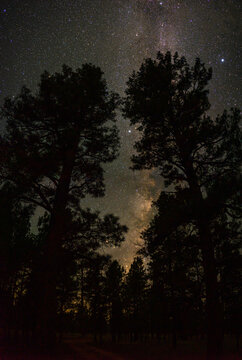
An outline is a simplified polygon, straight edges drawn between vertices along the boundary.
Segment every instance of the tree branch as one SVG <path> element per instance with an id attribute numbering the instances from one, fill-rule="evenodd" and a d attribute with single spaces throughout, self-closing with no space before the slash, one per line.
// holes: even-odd
<path id="1" fill-rule="evenodd" d="M 32 198 L 28 198 L 27 196 L 21 196 L 21 198 L 24 202 L 25 201 L 29 203 L 32 203 L 43 208 L 49 212 L 50 212 L 49 208 L 45 206 L 46 205 L 42 203 L 37 200 L 36 200 Z"/>

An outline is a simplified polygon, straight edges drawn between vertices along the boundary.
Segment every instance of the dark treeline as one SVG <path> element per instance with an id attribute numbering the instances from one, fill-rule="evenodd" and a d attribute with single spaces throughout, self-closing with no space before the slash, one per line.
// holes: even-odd
<path id="1" fill-rule="evenodd" d="M 36 95 L 24 86 L 17 98 L 7 98 L 1 109 L 1 118 L 5 125 L 0 141 L 0 325 L 4 343 L 21 342 L 49 348 L 67 332 L 86 334 L 92 333 L 96 342 L 101 342 L 108 333 L 112 341 L 149 342 L 170 341 L 175 348 L 180 340 L 194 337 L 207 339 L 207 359 L 217 359 L 223 352 L 223 334 L 233 334 L 239 347 L 241 290 L 240 186 L 241 150 L 240 113 L 237 108 L 211 119 L 208 113 L 210 107 L 207 86 L 213 72 L 197 59 L 191 68 L 185 58 L 168 53 L 164 55 L 158 53 L 156 60 L 147 59 L 129 79 L 124 99 L 109 91 L 100 69 L 87 63 L 75 71 L 64 65 L 61 73 L 43 73 Z M 95 197 L 104 196 L 105 190 L 103 165 L 118 157 L 119 139 L 115 121 L 115 112 L 119 107 L 141 135 L 134 146 L 136 152 L 132 158 L 133 170 L 156 169 L 161 176 L 163 189 L 154 204 L 157 214 L 142 234 L 144 245 L 126 273 L 120 264 L 107 255 L 101 255 L 100 249 L 121 245 L 127 229 L 113 214 L 104 215 L 82 207 L 82 199 L 88 195 Z M 33 230 L 33 218 L 37 224 Z"/>

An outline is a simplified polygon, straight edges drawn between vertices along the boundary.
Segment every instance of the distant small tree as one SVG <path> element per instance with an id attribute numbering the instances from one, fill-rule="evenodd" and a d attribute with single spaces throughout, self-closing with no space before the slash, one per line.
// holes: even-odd
<path id="1" fill-rule="evenodd" d="M 88 303 L 93 334 L 95 342 L 102 342 L 104 331 L 105 333 L 107 322 L 107 295 L 105 291 L 105 273 L 107 270 L 110 259 L 108 256 L 97 255 L 91 259 L 90 258 L 89 266 L 87 270 L 86 281 L 86 295 Z"/>
<path id="2" fill-rule="evenodd" d="M 198 244 L 198 238 L 194 226 L 181 226 L 167 236 L 157 238 L 155 219 L 151 223 L 149 228 L 144 231 L 142 235 L 144 242 L 143 253 L 147 257 L 149 266 L 149 276 L 151 283 L 151 310 L 152 324 L 156 332 L 159 337 L 162 330 L 166 333 L 171 331 L 172 337 L 172 343 L 174 348 L 176 347 L 178 335 L 183 337 L 192 332 L 194 334 L 201 330 L 201 323 L 200 328 L 194 327 L 194 320 L 200 316 L 203 317 L 202 299 L 203 277 L 202 267 Z"/>
<path id="3" fill-rule="evenodd" d="M 125 315 L 129 326 L 128 327 L 130 334 L 130 341 L 136 341 L 142 338 L 148 324 L 147 317 L 148 319 L 147 308 L 147 275 L 144 268 L 143 262 L 141 257 L 136 257 L 133 261 L 130 268 L 125 280 L 124 289 L 124 293 Z"/>
<path id="4" fill-rule="evenodd" d="M 107 296 L 108 312 L 108 316 L 112 338 L 112 342 L 115 342 L 120 339 L 121 332 L 123 327 L 123 302 L 122 296 L 123 284 L 124 270 L 119 264 L 117 260 L 113 260 L 110 264 L 105 274 L 106 278 L 105 280 L 106 284 L 105 289 Z"/>
<path id="5" fill-rule="evenodd" d="M 166 296 L 165 291 L 164 270 L 161 261 L 160 254 L 147 255 L 149 254 L 146 250 L 145 255 L 149 259 L 148 268 L 148 275 L 150 283 L 148 295 L 149 303 L 149 312 L 150 332 L 153 340 L 154 334 L 159 342 L 161 338 L 161 334 L 166 335 L 169 330 L 169 311 L 168 307 L 169 305 Z"/>
<path id="6" fill-rule="evenodd" d="M 241 327 L 240 325 L 242 321 L 240 307 L 242 299 L 242 276 L 241 269 L 242 257 L 241 250 L 242 246 L 241 235 L 241 222 L 239 218 L 233 217 L 234 213 L 230 213 L 231 216 L 227 217 L 223 214 L 214 220 L 212 229 L 213 229 L 214 242 L 216 246 L 215 251 L 217 262 L 219 282 L 219 293 L 223 304 L 225 321 L 225 332 L 233 334 L 236 338 L 237 350 L 239 350 L 239 340 L 241 331 Z"/>
<path id="7" fill-rule="evenodd" d="M 161 232 L 168 231 L 193 219 L 198 229 L 200 241 L 199 245 L 202 253 L 206 287 L 206 301 L 208 326 L 207 330 L 208 338 L 208 358 L 213 359 L 222 351 L 223 335 L 223 321 L 222 308 L 218 290 L 217 274 L 214 245 L 209 222 L 223 209 L 228 210 L 237 206 L 235 199 L 238 194 L 241 162 L 241 134 L 239 126 L 240 112 L 237 108 L 230 112 L 224 111 L 222 115 L 212 119 L 207 113 L 210 107 L 207 85 L 212 75 L 212 69 L 206 69 L 200 59 L 196 59 L 195 64 L 190 67 L 184 57 L 179 57 L 177 53 L 173 56 L 168 51 L 165 55 L 158 53 L 157 60 L 147 59 L 141 66 L 139 71 L 133 73 L 127 84 L 126 95 L 124 107 L 124 114 L 142 135 L 134 146 L 137 152 L 132 158 L 133 168 L 138 170 L 157 168 L 165 183 L 165 187 L 170 187 L 180 198 L 180 212 L 172 217 L 170 212 L 170 222 L 163 228 L 159 227 Z"/>
<path id="8" fill-rule="evenodd" d="M 25 329 L 27 321 L 24 311 L 24 299 L 31 269 L 32 261 L 34 250 L 34 237 L 30 231 L 30 219 L 32 215 L 32 210 L 30 206 L 23 206 L 16 198 L 15 190 L 9 186 L 5 186 L 0 189 L 0 322 L 4 332 L 4 337 L 14 331 L 16 335 L 21 328 Z"/>

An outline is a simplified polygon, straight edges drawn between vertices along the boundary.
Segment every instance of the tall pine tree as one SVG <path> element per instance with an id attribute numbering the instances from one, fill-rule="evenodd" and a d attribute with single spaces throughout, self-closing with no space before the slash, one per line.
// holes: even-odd
<path id="1" fill-rule="evenodd" d="M 87 63 L 75 71 L 64 65 L 61 72 L 52 75 L 47 72 L 42 74 L 38 90 L 34 95 L 25 86 L 15 99 L 7 99 L 2 108 L 2 118 L 7 121 L 6 131 L 0 139 L 0 178 L 1 184 L 8 182 L 17 187 L 22 201 L 40 206 L 50 213 L 50 221 L 44 249 L 44 262 L 41 267 L 41 273 L 39 277 L 39 286 L 42 290 L 39 307 L 38 332 L 38 337 L 44 343 L 53 343 L 56 317 L 56 281 L 65 226 L 66 213 L 67 209 L 76 204 L 87 194 L 94 196 L 104 196 L 103 169 L 102 165 L 115 159 L 119 145 L 117 129 L 112 123 L 115 119 L 115 112 L 118 102 L 117 96 L 109 92 L 101 69 Z"/>
<path id="2" fill-rule="evenodd" d="M 236 196 L 238 192 L 239 174 L 241 163 L 241 149 L 239 124 L 240 118 L 240 113 L 238 109 L 233 109 L 229 112 L 224 111 L 222 115 L 212 118 L 208 115 L 209 105 L 207 85 L 212 75 L 212 69 L 206 69 L 203 63 L 197 58 L 193 66 L 189 66 L 185 58 L 179 57 L 177 53 L 173 56 L 168 52 L 164 55 L 158 52 L 157 60 L 147 59 L 141 66 L 139 71 L 133 73 L 127 84 L 126 95 L 124 107 L 124 114 L 141 133 L 140 139 L 136 142 L 135 147 L 137 154 L 132 157 L 133 169 L 151 169 L 156 168 L 164 179 L 166 187 L 170 187 L 180 199 L 180 205 L 173 217 L 170 212 L 168 231 L 191 219 L 195 222 L 199 232 L 200 246 L 202 253 L 206 287 L 206 299 L 208 326 L 208 358 L 213 359 L 221 353 L 223 336 L 222 323 L 223 316 L 218 290 L 217 273 L 213 241 L 210 226 L 211 221 L 221 209 L 227 209 L 236 207 Z"/>

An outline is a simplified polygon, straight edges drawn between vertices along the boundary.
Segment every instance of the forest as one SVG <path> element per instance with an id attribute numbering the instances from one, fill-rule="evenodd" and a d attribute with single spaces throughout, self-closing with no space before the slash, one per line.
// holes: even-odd
<path id="1" fill-rule="evenodd" d="M 3 131 L 0 136 L 0 349 L 5 359 L 15 359 L 21 353 L 21 359 L 49 359 L 50 353 L 54 359 L 173 359 L 226 359 L 237 359 L 240 350 L 242 289 L 241 284 L 241 112 L 236 108 L 225 110 L 221 115 L 211 116 L 209 97 L 209 83 L 213 73 L 198 57 L 191 66 L 184 57 L 168 52 L 144 60 L 138 71 L 133 72 L 127 80 L 125 95 L 121 96 L 109 90 L 102 71 L 99 67 L 85 62 L 77 71 L 64 64 L 60 73 L 43 72 L 36 93 L 24 86 L 19 94 L 5 99 L 0 111 Z M 115 214 L 104 214 L 82 206 L 82 200 L 89 196 L 96 198 L 105 196 L 104 166 L 119 156 L 120 138 L 116 121 L 118 112 L 133 126 L 139 135 L 134 142 L 131 171 L 154 170 L 159 173 L 162 190 L 153 204 L 155 215 L 141 235 L 143 243 L 127 272 L 117 260 L 108 255 L 108 249 L 123 244 L 128 229 Z M 99 357 L 84 356 L 85 346 L 79 348 L 79 357 L 61 354 L 53 355 L 59 346 L 71 346 L 72 340 L 81 343 L 87 339 L 96 347 L 111 346 L 115 349 L 132 345 L 136 352 L 112 357 L 106 353 Z M 182 357 L 180 349 L 186 343 L 193 355 Z M 145 343 L 146 349 L 156 349 L 155 354 L 139 353 Z M 203 353 L 192 345 L 202 343 Z M 165 346 L 172 350 L 165 358 Z M 105 248 L 106 254 L 100 251 Z"/>

